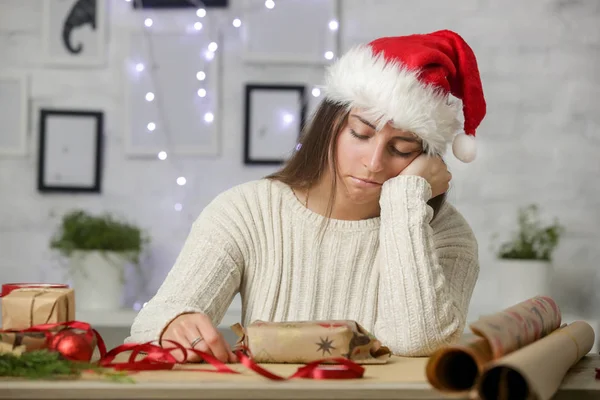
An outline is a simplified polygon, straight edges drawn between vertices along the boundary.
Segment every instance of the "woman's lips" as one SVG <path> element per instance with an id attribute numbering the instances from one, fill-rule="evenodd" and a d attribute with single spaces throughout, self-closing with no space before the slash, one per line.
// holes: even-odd
<path id="1" fill-rule="evenodd" d="M 363 187 L 369 187 L 369 188 L 373 187 L 377 187 L 381 186 L 381 184 L 377 182 L 363 179 L 357 178 L 352 176 L 351 178 L 356 185 Z"/>

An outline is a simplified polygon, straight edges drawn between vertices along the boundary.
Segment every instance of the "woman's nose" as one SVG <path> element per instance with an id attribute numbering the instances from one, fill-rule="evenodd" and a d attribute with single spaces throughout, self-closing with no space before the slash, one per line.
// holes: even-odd
<path id="1" fill-rule="evenodd" d="M 372 152 L 369 156 L 369 161 L 367 166 L 370 171 L 374 173 L 376 173 L 382 171 L 384 167 L 383 157 L 383 153 L 379 147 L 378 145 Z"/>

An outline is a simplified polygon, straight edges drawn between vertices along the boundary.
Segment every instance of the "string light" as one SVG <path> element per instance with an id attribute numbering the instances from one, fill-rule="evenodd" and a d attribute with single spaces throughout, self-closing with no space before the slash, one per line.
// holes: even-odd
<path id="1" fill-rule="evenodd" d="M 203 53 L 205 59 L 209 61 L 214 58 L 219 45 L 215 42 L 211 42 Z M 288 124 L 293 123 L 294 119 L 293 115 L 289 113 L 284 113 L 282 119 L 284 124 Z M 339 28 L 339 22 L 333 19 L 328 22 L 328 28 L 332 31 L 337 31 Z M 212 123 L 216 116 L 211 112 L 206 112 L 203 117 L 205 123 Z M 198 18 L 205 18 L 208 12 L 203 8 L 197 8 L 196 13 Z M 197 81 L 204 81 L 207 76 L 205 72 L 200 70 L 196 74 Z M 156 97 L 154 93 L 149 91 L 145 95 L 146 101 L 150 102 L 154 101 Z M 152 27 L 154 23 L 153 19 L 148 17 L 144 19 L 144 26 L 148 28 Z M 268 9 L 273 9 L 276 3 L 272 0 L 266 0 L 263 5 Z M 141 61 L 134 65 L 137 72 L 141 72 L 145 70 L 145 65 Z M 157 153 L 157 158 L 162 161 L 168 158 L 166 151 L 161 151 Z M 241 18 L 234 18 L 231 23 L 236 28 L 241 27 L 242 23 Z M 196 21 L 192 27 L 197 31 L 203 30 L 203 22 Z M 202 98 L 207 96 L 207 91 L 204 87 L 197 90 L 197 95 Z M 187 182 L 185 177 L 181 176 L 176 179 L 177 185 L 184 186 Z M 157 128 L 156 123 L 152 122 L 148 122 L 147 127 L 148 131 L 152 132 Z M 311 92 L 314 97 L 319 97 L 321 94 L 321 90 L 315 86 Z M 331 51 L 326 51 L 323 56 L 329 60 L 334 59 L 334 53 Z M 182 211 L 183 205 L 179 202 L 174 204 L 175 211 Z M 198 5 L 202 5 L 201 1 L 188 0 Z M 130 2 L 133 0 L 124 0 Z"/>

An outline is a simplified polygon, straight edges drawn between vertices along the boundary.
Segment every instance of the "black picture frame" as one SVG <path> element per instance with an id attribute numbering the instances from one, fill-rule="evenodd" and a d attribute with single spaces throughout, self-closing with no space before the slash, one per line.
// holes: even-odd
<path id="1" fill-rule="evenodd" d="M 101 193 L 103 145 L 104 112 L 93 110 L 70 110 L 48 109 L 42 108 L 39 112 L 38 174 L 37 186 L 39 192 L 46 193 L 56 192 L 61 193 Z M 56 169 L 60 159 L 64 164 L 77 157 L 72 155 L 78 150 L 70 147 L 76 146 L 77 142 L 82 143 L 90 147 L 89 154 L 78 156 L 79 160 L 91 169 L 87 172 L 90 178 L 87 183 L 61 182 L 46 179 L 50 169 Z M 73 123 L 86 124 L 90 127 L 86 132 L 79 128 L 71 133 L 70 137 L 78 140 L 68 143 L 69 123 L 73 129 Z M 80 165 L 74 163 L 68 167 L 62 166 L 63 170 L 69 173 L 69 171 L 85 172 Z M 62 146 L 61 152 L 70 156 L 62 156 L 62 160 L 56 153 L 56 146 Z M 56 180 L 60 181 L 61 177 L 59 172 L 55 176 Z M 62 122 L 62 126 L 57 128 L 52 126 Z M 78 133 L 87 133 L 88 138 Z"/>
<path id="2" fill-rule="evenodd" d="M 132 0 L 133 8 L 138 9 L 138 8 L 145 9 L 169 9 L 192 8 L 200 8 L 199 4 L 206 8 L 226 8 L 229 4 L 229 0 L 203 0 L 200 2 L 196 2 L 192 0 Z"/>
<path id="3" fill-rule="evenodd" d="M 245 108 L 244 131 L 244 149 L 243 160 L 245 165 L 279 165 L 285 163 L 285 156 L 282 156 L 283 151 L 287 153 L 291 152 L 299 139 L 305 124 L 306 120 L 307 99 L 306 98 L 306 85 L 297 84 L 272 84 L 250 83 L 245 85 Z M 254 114 L 260 108 L 253 104 L 253 94 L 259 92 L 270 93 L 275 94 L 283 92 L 287 92 L 298 96 L 298 103 L 288 107 L 297 107 L 295 113 L 300 117 L 290 125 L 295 131 L 294 136 L 287 138 L 291 147 L 286 146 L 275 151 L 270 155 L 259 157 L 252 154 L 252 149 L 253 139 L 257 133 L 252 130 L 253 118 L 258 116 Z"/>

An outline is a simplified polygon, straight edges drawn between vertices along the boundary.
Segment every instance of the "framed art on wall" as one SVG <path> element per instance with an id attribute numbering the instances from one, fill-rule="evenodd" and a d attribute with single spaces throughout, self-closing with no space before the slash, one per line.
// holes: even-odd
<path id="1" fill-rule="evenodd" d="M 327 65 L 337 56 L 339 44 L 338 22 L 339 14 L 339 0 L 288 0 L 275 2 L 272 8 L 265 7 L 266 3 L 262 0 L 244 0 L 244 10 L 248 10 L 241 17 L 244 22 L 241 27 L 243 44 L 243 60 L 249 63 L 316 65 Z"/>
<path id="2" fill-rule="evenodd" d="M 224 8 L 228 6 L 229 0 L 204 0 L 200 1 L 190 0 L 131 0 L 134 8 L 140 8 L 144 9 L 153 8 L 166 9 L 189 8 L 198 8 L 202 7 L 209 8 Z"/>
<path id="3" fill-rule="evenodd" d="M 41 109 L 39 120 L 38 186 L 39 192 L 81 192 L 100 193 L 101 185 L 103 121 L 103 113 L 98 111 Z"/>
<path id="4" fill-rule="evenodd" d="M 294 150 L 296 146 L 306 119 L 305 85 L 255 84 L 247 84 L 245 91 L 245 119 L 244 142 L 244 164 L 281 164 Z"/>
<path id="5" fill-rule="evenodd" d="M 44 60 L 46 64 L 50 64 L 66 66 L 100 66 L 106 63 L 107 42 L 106 0 L 43 0 L 43 38 Z"/>
<path id="6" fill-rule="evenodd" d="M 27 134 L 28 102 L 28 86 L 27 75 L 20 73 L 4 72 L 0 72 L 0 156 L 21 156 L 27 154 Z"/>
<path id="7" fill-rule="evenodd" d="M 129 37 L 127 57 L 124 63 L 124 80 L 126 84 L 124 92 L 125 114 L 125 152 L 130 157 L 155 157 L 162 152 L 175 155 L 211 157 L 219 155 L 220 103 L 220 92 L 221 72 L 219 51 L 210 52 L 211 38 L 207 35 L 192 35 L 184 33 L 156 33 L 147 36 L 144 32 L 133 32 Z"/>

